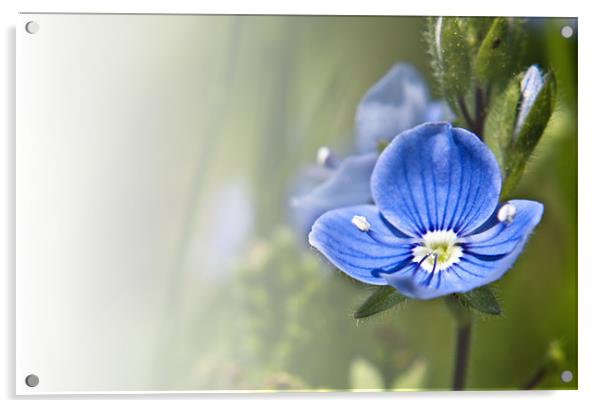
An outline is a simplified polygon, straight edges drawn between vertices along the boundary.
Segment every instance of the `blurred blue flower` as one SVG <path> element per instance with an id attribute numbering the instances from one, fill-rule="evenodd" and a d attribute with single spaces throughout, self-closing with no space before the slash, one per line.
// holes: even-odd
<path id="1" fill-rule="evenodd" d="M 538 66 L 532 64 L 526 72 L 521 82 L 521 103 L 519 108 L 515 130 L 515 135 L 519 133 L 531 109 L 544 85 L 544 78 L 542 73 Z"/>
<path id="2" fill-rule="evenodd" d="M 355 120 L 357 145 L 359 153 L 376 152 L 380 144 L 389 142 L 401 132 L 424 122 L 444 120 L 451 120 L 452 113 L 443 102 L 431 102 L 428 86 L 420 74 L 412 65 L 397 63 L 380 79 L 369 89 L 360 102 L 357 108 Z"/>
<path id="3" fill-rule="evenodd" d="M 431 102 L 428 89 L 426 84 L 416 69 L 407 64 L 397 63 L 366 92 L 357 108 L 355 121 L 356 127 L 356 141 L 359 154 L 339 161 L 328 148 L 323 147 L 318 150 L 317 163 L 304 168 L 294 184 L 294 191 L 290 200 L 293 222 L 297 230 L 304 236 L 308 233 L 314 221 L 322 214 L 330 209 L 359 204 L 367 204 L 372 202 L 369 183 L 380 145 L 387 143 L 401 132 L 423 122 L 451 119 L 452 115 L 446 104 L 440 101 Z"/>
<path id="4" fill-rule="evenodd" d="M 311 177 L 306 178 L 306 183 L 311 184 L 311 181 L 328 174 L 325 180 L 306 193 L 293 197 L 290 204 L 294 213 L 294 220 L 295 226 L 304 237 L 308 233 L 314 221 L 325 212 L 332 209 L 357 204 L 366 204 L 371 202 L 370 179 L 377 157 L 376 152 L 367 154 L 351 156 L 343 160 L 336 168 L 326 169 L 321 174 L 315 166 L 310 166 L 305 169 L 306 174 L 312 170 Z"/>
<path id="5" fill-rule="evenodd" d="M 325 213 L 315 222 L 309 235 L 309 244 L 319 250 L 333 264 L 351 277 L 368 284 L 393 286 L 402 294 L 412 298 L 427 299 L 454 293 L 465 292 L 499 279 L 511 266 L 522 250 L 531 232 L 541 219 L 544 207 L 540 203 L 524 200 L 513 200 L 498 206 L 501 184 L 501 173 L 493 154 L 477 136 L 464 129 L 452 128 L 450 124 L 439 122 L 420 125 L 397 136 L 378 158 L 371 180 L 371 190 L 375 205 L 359 205 L 336 209 Z"/>

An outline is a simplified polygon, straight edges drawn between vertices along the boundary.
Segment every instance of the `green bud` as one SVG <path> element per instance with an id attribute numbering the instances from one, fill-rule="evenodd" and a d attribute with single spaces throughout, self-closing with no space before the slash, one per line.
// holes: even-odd
<path id="1" fill-rule="evenodd" d="M 520 66 L 520 58 L 524 45 L 524 34 L 521 23 L 517 18 L 499 17 L 494 20 L 480 46 L 476 57 L 474 69 L 477 77 L 482 84 L 499 83 L 503 83 L 513 76 Z"/>
<path id="2" fill-rule="evenodd" d="M 550 73 L 544 76 L 537 66 L 531 66 L 527 71 L 516 76 L 508 83 L 504 91 L 498 94 L 493 98 L 490 110 L 486 120 L 484 132 L 484 139 L 495 155 L 501 168 L 504 181 L 502 192 L 502 200 L 506 199 L 522 177 L 525 167 L 544 131 L 552 113 L 555 101 L 556 89 L 554 75 Z"/>
<path id="3" fill-rule="evenodd" d="M 405 297 L 399 293 L 396 289 L 390 286 L 379 286 L 362 304 L 354 314 L 354 318 L 359 319 L 365 318 L 384 311 L 387 310 L 403 301 Z"/>
<path id="4" fill-rule="evenodd" d="M 469 45 L 466 40 L 467 24 L 465 18 L 445 17 L 438 17 L 431 20 L 427 34 L 427 40 L 433 60 L 434 73 L 438 81 L 442 92 L 451 108 L 458 114 L 457 100 L 465 95 L 471 86 L 471 62 Z"/>
<path id="5" fill-rule="evenodd" d="M 563 367 L 566 363 L 566 357 L 563 345 L 560 340 L 555 340 L 550 342 L 549 346 L 544 359 L 544 365 L 547 369 L 552 370 L 557 370 Z"/>
<path id="6" fill-rule="evenodd" d="M 529 84 L 525 83 L 531 74 L 537 79 L 536 75 L 541 75 L 540 71 L 533 73 L 532 69 L 539 69 L 532 67 L 521 80 L 521 95 L 514 132 L 511 141 L 506 149 L 504 161 L 505 177 L 501 195 L 503 199 L 509 195 L 518 183 L 523 174 L 527 163 L 545 130 L 554 108 L 556 97 L 556 81 L 553 73 L 549 73 L 539 79 L 543 83 L 536 87 L 529 88 Z"/>
<path id="7" fill-rule="evenodd" d="M 466 18 L 466 41 L 469 47 L 471 55 L 476 56 L 482 43 L 486 36 L 492 24 L 496 19 L 492 17 L 472 17 L 470 18 Z"/>

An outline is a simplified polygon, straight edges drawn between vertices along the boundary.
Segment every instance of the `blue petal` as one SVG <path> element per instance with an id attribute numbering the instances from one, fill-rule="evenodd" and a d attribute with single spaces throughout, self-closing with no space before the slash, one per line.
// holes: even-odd
<path id="1" fill-rule="evenodd" d="M 407 297 L 421 299 L 430 299 L 446 295 L 465 291 L 466 283 L 465 279 L 452 271 L 453 266 L 443 271 L 432 273 L 426 271 L 415 263 L 411 263 L 399 272 L 387 275 L 381 275 L 389 285 L 393 286 L 399 292 Z"/>
<path id="2" fill-rule="evenodd" d="M 499 167 L 494 156 L 487 146 L 475 135 L 463 129 L 453 128 L 446 122 L 424 124 L 404 132 L 395 138 L 379 157 L 372 175 L 371 184 L 373 199 L 387 220 L 400 230 L 409 235 L 419 237 L 428 231 L 451 229 L 459 235 L 464 232 L 473 230 L 485 222 L 496 208 L 501 188 L 501 176 Z"/>
<path id="3" fill-rule="evenodd" d="M 507 223 L 497 222 L 492 226 L 484 231 L 475 234 L 462 237 L 460 242 L 462 242 L 466 253 L 482 259 L 494 257 L 505 256 L 516 251 L 517 247 L 522 247 L 527 238 L 534 228 L 539 222 L 543 213 L 543 205 L 537 202 L 526 200 L 512 200 L 507 203 L 516 208 L 516 214 L 513 220 Z"/>
<path id="4" fill-rule="evenodd" d="M 335 173 L 335 168 L 331 168 L 316 164 L 304 165 L 294 177 L 291 183 L 292 187 L 290 197 L 299 197 L 307 194 L 329 179 Z"/>
<path id="5" fill-rule="evenodd" d="M 366 93 L 358 106 L 355 116 L 357 144 L 359 152 L 376 152 L 379 142 L 384 141 L 388 142 L 401 132 L 427 120 L 426 116 L 430 98 L 427 86 L 423 79 L 417 70 L 409 65 L 397 63 L 377 82 Z"/>
<path id="6" fill-rule="evenodd" d="M 496 222 L 488 229 L 480 233 L 462 238 L 464 252 L 459 262 L 444 270 L 433 274 L 426 271 L 412 263 L 396 273 L 381 276 L 401 293 L 409 297 L 424 299 L 428 299 L 455 293 L 462 293 L 498 280 L 512 265 L 521 252 L 531 233 L 540 220 L 543 213 L 543 205 L 536 202 L 524 200 L 513 200 L 509 202 L 517 208 L 516 216 L 513 221 L 507 224 Z"/>
<path id="7" fill-rule="evenodd" d="M 543 75 L 539 68 L 535 65 L 531 65 L 526 72 L 521 82 L 521 103 L 517 118 L 515 130 L 515 135 L 519 132 L 523 125 L 539 93 L 543 87 L 544 83 Z"/>
<path id="8" fill-rule="evenodd" d="M 347 157 L 332 173 L 331 177 L 307 194 L 291 198 L 291 209 L 295 225 L 303 235 L 307 234 L 315 220 L 326 211 L 337 208 L 361 204 L 367 204 L 371 202 L 370 177 L 377 158 L 377 153 Z"/>
<path id="9" fill-rule="evenodd" d="M 393 228 L 384 220 L 375 206 L 371 205 L 365 205 L 342 208 L 330 211 L 324 214 L 315 222 L 309 235 L 309 242 L 311 246 L 317 249 L 334 265 L 351 277 L 365 283 L 377 285 L 385 285 L 386 281 L 377 275 L 384 272 L 390 272 L 400 269 L 411 260 L 411 241 Z M 355 215 L 365 216 L 370 225 L 370 229 L 366 232 L 362 232 L 351 222 Z"/>

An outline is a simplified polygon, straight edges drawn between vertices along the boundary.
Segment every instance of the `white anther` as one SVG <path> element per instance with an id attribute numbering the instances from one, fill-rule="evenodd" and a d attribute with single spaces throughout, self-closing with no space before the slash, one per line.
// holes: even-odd
<path id="1" fill-rule="evenodd" d="M 354 215 L 351 221 L 358 229 L 359 230 L 363 232 L 367 232 L 370 228 L 371 226 L 366 217 L 357 215 Z"/>
<path id="2" fill-rule="evenodd" d="M 316 159 L 317 164 L 321 166 L 326 166 L 328 163 L 329 159 L 331 159 L 332 155 L 331 149 L 325 146 L 322 146 L 317 150 Z"/>
<path id="3" fill-rule="evenodd" d="M 507 203 L 502 206 L 498 211 L 497 215 L 498 221 L 504 223 L 508 223 L 512 222 L 515 216 L 517 211 L 515 206 L 511 204 Z"/>

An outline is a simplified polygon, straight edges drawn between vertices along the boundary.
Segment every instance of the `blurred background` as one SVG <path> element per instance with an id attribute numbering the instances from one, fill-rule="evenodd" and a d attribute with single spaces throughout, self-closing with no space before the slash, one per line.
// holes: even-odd
<path id="1" fill-rule="evenodd" d="M 21 37 L 21 47 L 31 50 L 31 59 L 41 61 L 35 53 L 46 47 L 54 57 L 40 80 L 57 82 L 56 92 L 67 92 L 65 109 L 52 114 L 56 120 L 96 110 L 105 113 L 93 117 L 96 128 L 68 127 L 70 133 L 105 141 L 103 146 L 71 147 L 73 157 L 97 157 L 97 172 L 90 188 L 101 191 L 82 217 L 95 220 L 73 237 L 104 233 L 92 245 L 107 248 L 94 266 L 53 264 L 56 270 L 72 270 L 73 276 L 59 275 L 71 283 L 69 295 L 76 298 L 83 315 L 46 329 L 90 333 L 74 348 L 64 346 L 71 358 L 46 358 L 49 374 L 62 363 L 100 368 L 95 379 L 65 378 L 49 387 L 54 391 L 97 390 L 446 389 L 450 388 L 455 335 L 454 322 L 442 301 L 410 301 L 368 320 L 356 321 L 351 314 L 370 293 L 369 287 L 344 277 L 308 247 L 305 238 L 291 227 L 289 203 L 291 187 L 301 167 L 314 161 L 318 147 L 326 145 L 342 156 L 354 151 L 354 111 L 364 92 L 398 60 L 415 65 L 430 85 L 434 85 L 422 36 L 426 19 L 415 17 L 203 16 L 41 16 L 39 37 L 54 35 L 48 44 L 31 44 Z M 559 90 L 558 105 L 515 196 L 545 203 L 545 215 L 517 264 L 493 287 L 504 311 L 501 317 L 478 317 L 474 328 L 467 382 L 468 389 L 520 389 L 543 364 L 551 344 L 560 347 L 565 359 L 538 384 L 543 388 L 575 388 L 577 376 L 577 19 L 528 19 L 528 62 L 556 72 Z M 82 195 L 65 184 L 70 172 L 68 165 L 53 175 L 71 209 Z M 57 62 L 56 55 L 78 56 L 78 68 Z M 46 307 L 46 319 L 66 319 L 59 308 Z M 24 355 L 37 329 L 22 334 Z M 563 370 L 573 371 L 573 383 L 565 384 L 559 378 Z M 114 256 L 145 262 L 106 264 Z M 69 33 L 82 32 L 81 46 L 75 47 Z M 34 192 L 20 200 L 33 202 L 45 198 Z M 84 39 L 92 34 L 103 38 L 92 47 Z M 561 28 L 568 25 L 574 30 L 570 39 L 561 35 Z M 21 163 L 34 160 L 26 145 Z M 19 368 L 28 372 L 32 364 L 24 357 Z M 83 66 L 99 72 L 78 77 Z M 133 122 L 130 116 L 133 106 L 139 119 Z M 127 235 L 133 227 L 140 236 Z M 32 68 L 31 77 L 41 76 Z"/>
<path id="2" fill-rule="evenodd" d="M 219 109 L 211 154 L 215 160 L 206 164 L 207 178 L 219 185 L 202 195 L 186 255 L 188 262 L 179 282 L 173 336 L 166 348 L 179 351 L 175 360 L 168 353 L 171 370 L 162 373 L 180 388 L 212 388 L 445 388 L 449 387 L 454 339 L 453 322 L 441 301 L 411 301 L 394 310 L 360 323 L 350 317 L 354 309 L 369 293 L 368 288 L 341 275 L 305 246 L 306 240 L 288 226 L 286 196 L 294 176 L 301 166 L 315 160 L 316 150 L 324 144 L 343 154 L 354 148 L 353 113 L 363 93 L 397 60 L 412 63 L 430 80 L 429 62 L 421 35 L 425 22 L 420 18 L 237 17 L 232 19 L 232 41 L 225 50 L 236 60 L 224 60 L 230 86 L 219 96 L 227 99 Z M 567 359 L 565 369 L 576 371 L 576 225 L 577 138 L 576 127 L 576 40 L 562 37 L 561 28 L 568 24 L 576 31 L 576 20 L 538 19 L 529 22 L 529 61 L 555 70 L 559 79 L 559 104 L 536 157 L 515 196 L 545 202 L 546 215 L 515 267 L 495 287 L 504 311 L 502 318 L 480 318 L 475 329 L 468 378 L 468 388 L 516 388 L 522 386 L 540 366 L 551 341 L 561 340 Z M 542 387 L 563 387 L 559 369 L 541 383 Z M 226 173 L 234 173 L 233 181 L 224 181 Z M 188 376 L 179 380 L 184 366 Z M 192 274 L 200 280 L 191 284 Z"/>

